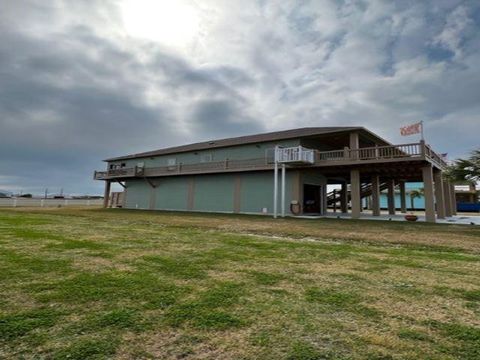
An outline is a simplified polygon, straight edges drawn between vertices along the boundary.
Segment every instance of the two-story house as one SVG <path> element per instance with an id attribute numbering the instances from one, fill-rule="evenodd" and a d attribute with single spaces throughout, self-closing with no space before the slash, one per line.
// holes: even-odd
<path id="1" fill-rule="evenodd" d="M 388 188 L 389 212 L 395 213 L 394 194 L 396 185 L 404 194 L 405 182 L 420 181 L 424 183 L 426 221 L 435 221 L 437 213 L 439 219 L 454 213 L 454 193 L 451 186 L 441 176 L 446 164 L 425 142 L 399 145 L 393 145 L 370 131 L 362 127 L 313 127 L 274 132 L 202 142 L 106 159 L 107 170 L 95 172 L 94 179 L 105 181 L 105 204 L 108 204 L 111 182 L 117 182 L 125 188 L 122 207 L 129 209 L 141 209 L 160 210 L 296 215 L 303 214 L 325 214 L 328 205 L 335 203 L 344 212 L 348 212 L 350 203 L 352 218 L 358 218 L 363 210 L 361 205 L 363 196 L 371 198 L 373 215 L 380 215 L 380 191 Z M 327 184 L 339 184 L 343 190 L 333 193 L 327 193 Z M 402 212 L 406 209 L 406 204 L 401 203 Z"/>

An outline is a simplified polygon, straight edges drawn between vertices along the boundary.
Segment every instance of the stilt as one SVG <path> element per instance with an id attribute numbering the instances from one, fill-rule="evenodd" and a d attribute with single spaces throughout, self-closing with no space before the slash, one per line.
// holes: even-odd
<path id="1" fill-rule="evenodd" d="M 436 222 L 434 202 L 433 179 L 433 173 L 431 164 L 426 166 L 422 167 L 422 175 L 424 186 L 425 211 L 425 217 L 427 222 Z"/>
<path id="2" fill-rule="evenodd" d="M 278 163 L 275 158 L 274 171 L 274 176 L 273 203 L 273 214 L 274 218 L 277 218 L 277 210 L 278 190 Z"/>
<path id="3" fill-rule="evenodd" d="M 388 192 L 387 196 L 388 206 L 388 211 L 390 215 L 395 215 L 396 211 L 395 206 L 395 183 L 393 179 L 389 179 L 387 182 L 388 186 Z"/>
<path id="4" fill-rule="evenodd" d="M 452 205 L 452 215 L 457 215 L 457 206 L 455 190 L 454 184 L 450 184 L 450 194 Z"/>
<path id="5" fill-rule="evenodd" d="M 401 209 L 401 213 L 405 213 L 407 212 L 406 199 L 406 192 L 405 181 L 400 181 L 399 183 L 400 195 Z"/>
<path id="6" fill-rule="evenodd" d="M 445 213 L 446 217 L 451 217 L 452 215 L 452 206 L 450 194 L 450 186 L 448 181 L 444 181 L 443 187 L 445 206 Z"/>
<path id="7" fill-rule="evenodd" d="M 344 213 L 348 213 L 348 198 L 347 183 L 345 182 L 343 183 L 342 183 L 340 196 L 341 208 L 341 212 Z"/>
<path id="8" fill-rule="evenodd" d="M 372 182 L 372 212 L 373 216 L 380 216 L 380 180 L 378 175 L 374 175 L 371 180 Z"/>
<path id="9" fill-rule="evenodd" d="M 360 182 L 360 174 L 359 170 L 351 170 L 350 175 L 351 182 L 351 186 L 352 218 L 356 219 L 360 218 L 361 208 Z"/>
<path id="10" fill-rule="evenodd" d="M 105 183 L 104 198 L 103 207 L 105 208 L 109 207 L 110 190 L 111 186 L 111 182 L 108 180 L 106 180 Z"/>
<path id="11" fill-rule="evenodd" d="M 442 219 L 444 219 L 446 215 L 446 211 L 443 187 L 443 176 L 442 171 L 436 170 L 434 173 L 434 177 L 435 185 L 434 183 L 435 199 L 437 215 L 437 218 Z"/>
<path id="12" fill-rule="evenodd" d="M 284 217 L 285 217 L 285 189 L 286 171 L 286 167 L 284 163 L 282 163 L 281 170 L 281 194 L 281 216 Z"/>

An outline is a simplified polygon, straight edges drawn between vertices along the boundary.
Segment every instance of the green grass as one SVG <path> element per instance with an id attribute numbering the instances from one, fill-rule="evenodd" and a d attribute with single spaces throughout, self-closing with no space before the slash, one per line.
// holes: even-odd
<path id="1" fill-rule="evenodd" d="M 267 217 L 132 211 L 60 209 L 49 210 L 0 210 L 0 358 L 91 359 L 221 358 L 246 359 L 480 359 L 480 228 L 467 226 L 333 220 L 272 219 Z"/>

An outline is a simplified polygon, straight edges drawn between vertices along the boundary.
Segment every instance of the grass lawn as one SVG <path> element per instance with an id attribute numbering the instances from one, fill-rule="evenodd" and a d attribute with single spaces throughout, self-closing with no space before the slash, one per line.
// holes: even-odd
<path id="1" fill-rule="evenodd" d="M 370 221 L 278 219 L 249 216 L 190 214 L 117 210 L 67 209 L 35 210 L 0 210 L 0 358 L 94 359 L 103 358 L 133 359 L 168 358 L 238 359 L 480 359 L 480 227 Z"/>

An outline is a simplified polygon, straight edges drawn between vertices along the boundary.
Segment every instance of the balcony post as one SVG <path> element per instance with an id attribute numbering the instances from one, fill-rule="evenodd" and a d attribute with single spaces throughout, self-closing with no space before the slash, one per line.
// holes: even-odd
<path id="1" fill-rule="evenodd" d="M 442 219 L 444 219 L 446 215 L 446 209 L 444 196 L 443 183 L 443 176 L 442 171 L 438 170 L 437 169 L 434 173 L 435 200 L 436 204 L 437 218 Z"/>
<path id="2" fill-rule="evenodd" d="M 396 211 L 395 202 L 395 183 L 394 179 L 388 179 L 387 183 L 388 185 L 388 193 L 387 197 L 388 207 L 388 211 L 390 215 L 395 215 Z"/>
<path id="3" fill-rule="evenodd" d="M 105 183 L 104 197 L 103 208 L 107 208 L 109 205 L 109 198 L 110 194 L 111 182 L 108 180 L 106 180 Z"/>
<path id="4" fill-rule="evenodd" d="M 400 181 L 399 184 L 400 194 L 401 212 L 401 213 L 405 213 L 407 212 L 406 199 L 406 190 L 405 181 Z"/>
<path id="5" fill-rule="evenodd" d="M 349 146 L 352 151 L 353 149 L 353 156 L 350 156 L 354 158 L 359 158 L 359 151 L 358 153 L 359 145 L 359 133 L 357 132 L 351 132 L 349 136 Z"/>
<path id="6" fill-rule="evenodd" d="M 371 180 L 372 184 L 372 212 L 373 216 L 380 216 L 380 182 L 379 175 L 373 175 Z"/>
<path id="7" fill-rule="evenodd" d="M 434 202 L 433 179 L 433 173 L 431 164 L 426 166 L 422 167 L 422 175 L 424 186 L 425 211 L 425 218 L 427 222 L 436 222 Z"/>
<path id="8" fill-rule="evenodd" d="M 360 182 L 360 174 L 359 170 L 353 169 L 350 171 L 351 191 L 351 199 L 352 213 L 351 218 L 356 219 L 360 218 L 361 208 Z"/>
<path id="9" fill-rule="evenodd" d="M 420 142 L 420 154 L 422 158 L 426 158 L 426 147 L 425 142 L 426 141 L 422 140 Z"/>

